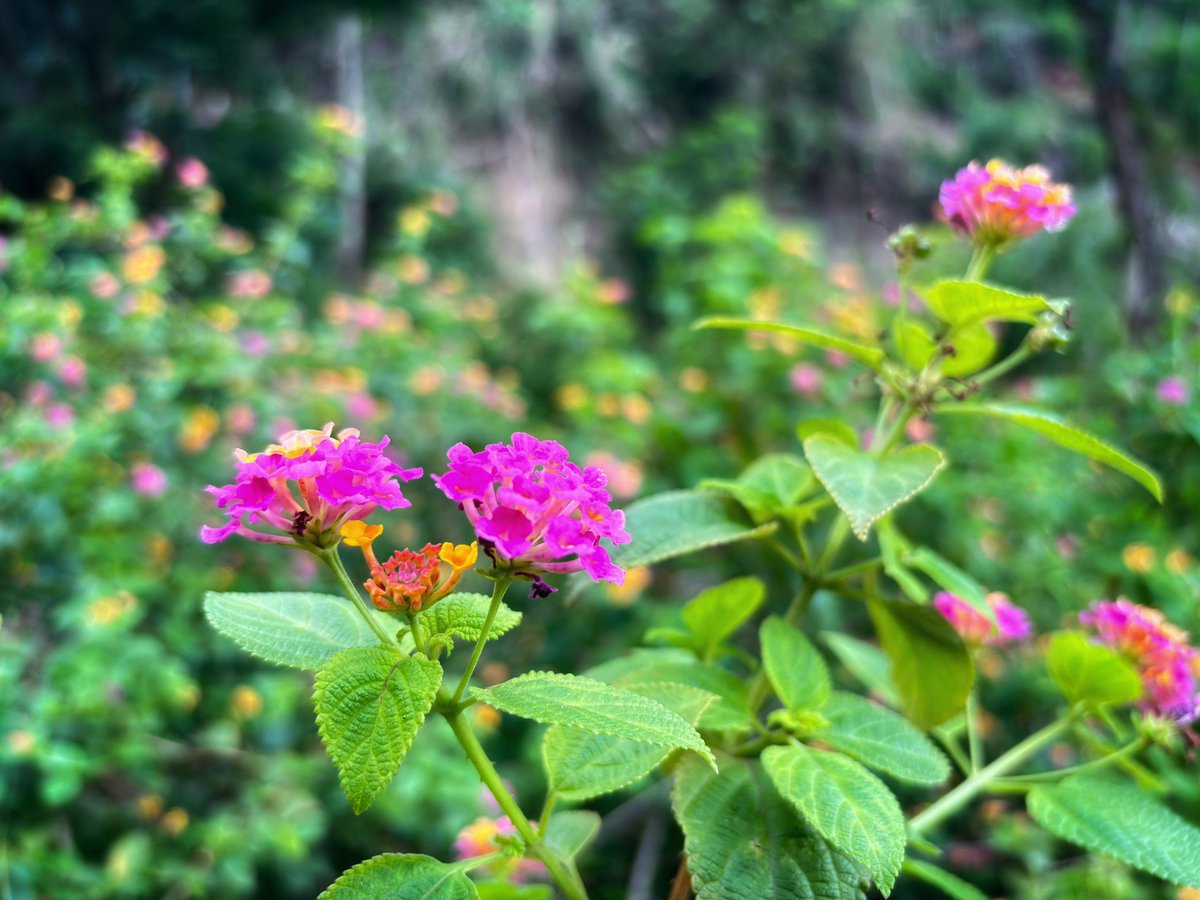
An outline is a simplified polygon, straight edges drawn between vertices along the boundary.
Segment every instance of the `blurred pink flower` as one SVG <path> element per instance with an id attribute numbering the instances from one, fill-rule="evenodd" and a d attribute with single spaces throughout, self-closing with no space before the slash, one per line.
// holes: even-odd
<path id="1" fill-rule="evenodd" d="M 500 849 L 498 838 L 513 837 L 518 832 L 507 815 L 496 818 L 480 817 L 460 831 L 454 843 L 457 859 L 464 860 L 484 856 Z M 544 873 L 544 866 L 539 860 L 504 857 L 497 860 L 491 867 L 494 874 L 519 882 Z"/>
<path id="2" fill-rule="evenodd" d="M 376 418 L 378 410 L 377 403 L 371 395 L 364 391 L 357 391 L 350 394 L 346 399 L 346 411 L 349 419 L 370 421 Z"/>
<path id="3" fill-rule="evenodd" d="M 168 155 L 166 149 L 156 137 L 140 129 L 135 129 L 129 133 L 125 143 L 126 149 L 134 153 L 146 161 L 160 167 L 166 160 Z"/>
<path id="4" fill-rule="evenodd" d="M 909 440 L 918 443 L 922 443 L 932 439 L 935 432 L 935 427 L 929 419 L 925 418 L 912 418 L 906 424 L 905 429 L 905 433 Z"/>
<path id="5" fill-rule="evenodd" d="M 74 423 L 76 417 L 74 409 L 70 405 L 63 403 L 49 404 L 45 411 L 45 421 L 52 429 L 66 429 Z"/>
<path id="6" fill-rule="evenodd" d="M 606 451 L 599 451 L 589 454 L 584 461 L 586 466 L 594 466 L 604 471 L 608 476 L 608 487 L 616 497 L 629 498 L 637 496 L 641 489 L 644 477 L 641 467 L 632 462 L 627 462 Z"/>
<path id="7" fill-rule="evenodd" d="M 53 333 L 43 332 L 33 336 L 29 352 L 32 359 L 38 362 L 47 362 L 57 358 L 62 348 L 62 339 Z"/>
<path id="8" fill-rule="evenodd" d="M 109 299 L 113 297 L 119 292 L 121 284 L 118 278 L 110 272 L 99 272 L 89 280 L 89 289 L 94 296 L 100 299 Z"/>
<path id="9" fill-rule="evenodd" d="M 63 383 L 73 387 L 79 387 L 84 384 L 87 370 L 86 364 L 79 358 L 75 356 L 65 357 L 60 363 L 57 372 L 58 376 Z"/>
<path id="10" fill-rule="evenodd" d="M 30 406 L 39 407 L 44 405 L 50 400 L 53 395 L 53 387 L 47 382 L 43 380 L 38 380 L 30 383 L 26 389 L 25 400 Z"/>
<path id="11" fill-rule="evenodd" d="M 1030 237 L 1041 230 L 1060 231 L 1076 213 L 1069 185 L 1052 183 L 1048 170 L 1039 165 L 1017 170 L 997 158 L 982 166 L 973 161 L 940 187 L 939 198 L 944 216 L 956 230 L 968 236 L 978 245 L 999 246 L 1014 240 Z"/>
<path id="12" fill-rule="evenodd" d="M 1190 396 L 1190 390 L 1185 380 L 1177 376 L 1170 376 L 1159 382 L 1156 391 L 1157 398 L 1163 404 L 1173 406 L 1182 406 L 1188 403 Z"/>
<path id="13" fill-rule="evenodd" d="M 227 291 L 232 297 L 257 299 L 267 295 L 272 287 L 271 277 L 264 271 L 256 269 L 233 272 L 227 279 Z"/>
<path id="14" fill-rule="evenodd" d="M 850 361 L 850 357 L 840 351 L 834 350 L 827 350 L 825 353 L 826 362 L 832 367 L 836 369 L 844 368 Z"/>
<path id="15" fill-rule="evenodd" d="M 602 303 L 608 305 L 616 305 L 626 303 L 631 293 L 628 283 L 618 279 L 607 279 L 601 283 L 598 293 L 598 300 Z"/>
<path id="16" fill-rule="evenodd" d="M 1031 626 L 1025 612 L 1011 603 L 1004 594 L 996 592 L 988 594 L 986 599 L 996 618 L 996 625 L 979 609 L 959 597 L 943 590 L 934 596 L 933 605 L 958 633 L 966 643 L 976 646 L 982 644 L 999 645 L 1027 638 L 1031 632 Z"/>
<path id="17" fill-rule="evenodd" d="M 242 333 L 240 337 L 240 345 L 244 353 L 251 357 L 257 358 L 265 356 L 270 350 L 270 341 L 263 333 L 255 330 L 249 330 Z"/>
<path id="18" fill-rule="evenodd" d="M 800 363 L 792 367 L 789 373 L 789 378 L 792 389 L 803 396 L 813 396 L 820 391 L 823 379 L 821 370 L 810 363 Z"/>
<path id="19" fill-rule="evenodd" d="M 135 492 L 143 496 L 154 497 L 159 497 L 166 491 L 168 484 L 166 473 L 159 467 L 150 463 L 137 463 L 131 469 L 131 483 Z"/>
<path id="20" fill-rule="evenodd" d="M 258 420 L 253 409 L 248 404 L 240 403 L 230 406 L 226 411 L 226 427 L 231 435 L 238 436 L 246 434 L 253 430 Z"/>
<path id="21" fill-rule="evenodd" d="M 206 165 L 195 157 L 188 157 L 179 162 L 176 168 L 176 174 L 181 184 L 188 189 L 195 190 L 204 186 L 207 182 L 209 174 Z"/>

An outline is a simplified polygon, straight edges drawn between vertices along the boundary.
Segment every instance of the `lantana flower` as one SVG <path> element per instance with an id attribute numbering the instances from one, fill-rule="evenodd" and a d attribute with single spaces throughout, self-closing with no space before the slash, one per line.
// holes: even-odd
<path id="1" fill-rule="evenodd" d="M 534 581 L 533 594 L 543 596 L 553 591 L 539 578 L 539 574 L 585 571 L 594 580 L 622 584 L 625 571 L 614 564 L 600 540 L 607 539 L 617 545 L 631 540 L 624 528 L 624 513 L 610 508 L 611 497 L 604 472 L 596 466 L 580 467 L 569 461 L 568 451 L 555 441 L 543 441 L 525 433 L 514 433 L 511 444 L 492 444 L 477 453 L 460 442 L 448 451 L 449 471 L 433 480 L 448 498 L 459 504 L 475 530 L 482 548 L 490 555 L 497 566 Z"/>
<path id="2" fill-rule="evenodd" d="M 977 646 L 982 644 L 1001 645 L 1025 639 L 1031 634 L 1031 624 L 1025 611 L 1013 604 L 1005 594 L 998 592 L 988 593 L 986 600 L 996 619 L 995 624 L 979 609 L 956 595 L 942 591 L 933 598 L 933 605 L 958 633 L 967 644 Z"/>
<path id="3" fill-rule="evenodd" d="M 1042 230 L 1060 231 L 1077 211 L 1072 202 L 1070 185 L 1051 183 L 1049 170 L 1037 165 L 1017 169 L 998 159 L 993 159 L 983 166 L 974 161 L 940 186 L 939 199 L 945 217 L 955 229 L 966 235 L 977 245 L 999 247 L 1012 241 L 1029 237 Z"/>
<path id="4" fill-rule="evenodd" d="M 339 527 L 346 521 L 363 519 L 378 508 L 389 510 L 411 506 L 400 490 L 400 484 L 422 476 L 421 468 L 404 468 L 383 454 L 390 440 L 385 436 L 377 443 L 363 442 L 357 429 L 344 429 L 334 438 L 330 422 L 322 429 L 292 430 L 258 454 L 235 450 L 237 475 L 233 484 L 206 488 L 230 520 L 220 527 L 203 526 L 200 536 L 207 543 L 219 543 L 235 533 L 257 542 L 306 545 L 323 549 L 337 544 Z M 258 523 L 270 527 L 271 533 L 249 527 Z"/>
<path id="5" fill-rule="evenodd" d="M 386 612 L 418 611 L 429 607 L 452 592 L 465 571 L 476 563 L 478 552 L 477 544 L 457 545 L 450 543 L 428 544 L 419 551 L 405 549 L 396 551 L 381 564 L 373 551 L 372 542 L 382 534 L 382 526 L 369 526 L 360 520 L 353 520 L 341 525 L 340 533 L 345 544 L 361 548 L 371 574 L 364 586 L 376 608 Z M 449 575 L 443 579 L 442 563 L 449 567 Z"/>
<path id="6" fill-rule="evenodd" d="M 1142 708 L 1185 724 L 1200 717 L 1200 694 L 1197 690 L 1197 677 L 1200 658 L 1196 649 L 1190 646 L 1187 633 L 1168 622 L 1160 611 L 1120 598 L 1114 601 L 1101 600 L 1094 603 L 1079 616 L 1081 623 L 1094 629 L 1100 642 L 1122 654 L 1134 664 L 1141 678 L 1146 693 Z"/>
<path id="7" fill-rule="evenodd" d="M 502 849 L 506 839 L 516 839 L 518 830 L 507 815 L 496 818 L 479 817 L 460 831 L 454 842 L 456 854 L 459 860 L 471 859 L 490 854 Z M 545 865 L 536 859 L 502 857 L 488 867 L 495 877 L 505 878 L 518 883 L 545 873 Z"/>

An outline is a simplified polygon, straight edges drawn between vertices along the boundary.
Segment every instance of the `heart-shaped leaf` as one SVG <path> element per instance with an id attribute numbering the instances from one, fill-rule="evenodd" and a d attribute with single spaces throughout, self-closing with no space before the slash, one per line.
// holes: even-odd
<path id="1" fill-rule="evenodd" d="M 924 444 L 906 447 L 882 457 L 876 457 L 851 447 L 826 434 L 815 434 L 805 440 L 803 445 L 808 460 L 819 480 L 849 519 L 854 534 L 865 542 L 872 524 L 890 511 L 913 497 L 928 485 L 945 463 L 942 453 L 934 447 Z"/>

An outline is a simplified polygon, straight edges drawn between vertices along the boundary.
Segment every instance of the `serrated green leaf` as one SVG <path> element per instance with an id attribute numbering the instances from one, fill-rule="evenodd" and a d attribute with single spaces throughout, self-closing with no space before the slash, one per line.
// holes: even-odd
<path id="1" fill-rule="evenodd" d="M 332 658 L 317 674 L 314 692 L 318 729 L 328 751 L 338 770 L 341 784 L 355 812 L 361 814 L 394 777 L 435 699 L 443 671 L 438 663 L 423 657 L 407 656 L 389 647 L 346 649 Z"/>
<path id="2" fill-rule="evenodd" d="M 582 810 L 566 810 L 553 814 L 546 828 L 544 840 L 547 848 L 561 860 L 572 860 L 592 839 L 600 827 L 601 818 L 598 813 Z"/>
<path id="3" fill-rule="evenodd" d="M 1127 475 L 1143 486 L 1161 503 L 1163 499 L 1163 489 L 1158 476 L 1145 465 L 1094 436 L 1065 422 L 1051 412 L 1012 404 L 986 404 L 961 403 L 937 406 L 937 414 L 968 415 L 983 416 L 1020 425 L 1039 433 L 1066 449 L 1093 459 Z"/>
<path id="4" fill-rule="evenodd" d="M 784 335 L 806 344 L 829 350 L 836 350 L 875 369 L 879 367 L 884 357 L 884 351 L 880 347 L 857 342 L 826 332 L 802 326 L 756 320 L 719 317 L 711 317 L 698 321 L 694 327 L 698 329 L 715 328 L 775 333 Z"/>
<path id="5" fill-rule="evenodd" d="M 460 868 L 451 866 L 429 856 L 416 854 L 385 853 L 358 864 L 346 871 L 320 895 L 319 900 L 376 900 L 385 896 L 391 900 L 475 900 L 479 897 L 474 884 Z"/>
<path id="6" fill-rule="evenodd" d="M 1052 677 L 1068 701 L 1101 704 L 1121 704 L 1136 701 L 1143 693 L 1142 682 L 1133 666 L 1115 651 L 1089 641 L 1083 633 L 1074 631 L 1060 631 L 1051 636 L 1046 653 L 1046 662 Z"/>
<path id="7" fill-rule="evenodd" d="M 976 373 L 985 367 L 995 355 L 998 348 L 997 340 L 985 324 L 975 323 L 959 327 L 940 341 L 935 340 L 932 334 L 918 322 L 907 320 L 899 326 L 896 336 L 897 350 L 908 366 L 915 371 L 920 371 L 936 356 L 940 356 L 940 372 L 946 376 L 960 378 Z"/>
<path id="8" fill-rule="evenodd" d="M 854 448 L 859 448 L 859 439 L 857 434 L 851 426 L 841 419 L 823 418 L 808 418 L 799 422 L 796 429 L 798 438 L 802 442 L 809 437 L 815 434 L 825 434 L 840 440 L 848 446 Z"/>
<path id="9" fill-rule="evenodd" d="M 469 641 L 479 640 L 491 601 L 489 596 L 476 593 L 455 593 L 445 598 L 421 613 L 418 620 L 428 640 L 441 636 L 460 638 Z M 520 623 L 523 615 L 501 602 L 489 632 L 489 640 L 502 636 Z"/>
<path id="10" fill-rule="evenodd" d="M 683 619 L 693 638 L 693 645 L 701 657 L 709 660 L 723 641 L 735 632 L 740 625 L 753 616 L 765 598 L 765 586 L 759 578 L 743 577 L 731 580 L 707 589 L 685 605 L 682 613 Z"/>
<path id="11" fill-rule="evenodd" d="M 928 738 L 902 717 L 863 698 L 850 693 L 834 692 L 821 711 L 829 725 L 815 736 L 823 742 L 869 766 L 903 781 L 920 784 L 939 784 L 949 777 L 950 769 L 946 758 Z"/>
<path id="12" fill-rule="evenodd" d="M 901 704 L 891 673 L 891 663 L 885 652 L 879 647 L 840 632 L 825 631 L 820 636 L 824 643 L 850 673 L 874 694 L 892 707 L 898 708 Z"/>
<path id="13" fill-rule="evenodd" d="M 712 753 L 694 728 L 681 717 L 654 700 L 594 679 L 558 673 L 532 672 L 487 689 L 474 689 L 473 696 L 505 712 L 550 725 L 565 725 L 587 731 L 673 748 L 694 750 L 715 766 Z"/>
<path id="14" fill-rule="evenodd" d="M 554 895 L 552 889 L 548 885 L 513 884 L 509 882 L 491 881 L 476 882 L 476 886 L 480 900 L 553 900 Z"/>
<path id="15" fill-rule="evenodd" d="M 905 713 L 918 727 L 927 730 L 946 721 L 963 710 L 974 679 L 974 668 L 968 649 L 942 616 L 930 607 L 872 600 L 867 605 L 884 649 L 892 663 L 892 678 Z"/>
<path id="16" fill-rule="evenodd" d="M 848 446 L 836 438 L 819 433 L 804 440 L 805 454 L 817 477 L 849 520 L 854 534 L 864 542 L 873 523 L 899 505 L 909 500 L 926 487 L 946 462 L 940 451 L 929 445 L 907 446 L 879 458 Z"/>
<path id="17" fill-rule="evenodd" d="M 553 726 L 547 730 L 542 746 L 543 758 L 550 788 L 564 800 L 578 802 L 622 789 L 647 776 L 674 752 L 671 748 L 638 742 L 603 734 L 596 734 L 565 726 Z M 658 700 L 694 727 L 705 709 L 718 699 L 715 694 L 682 684 L 661 682 L 628 685 L 626 689 Z"/>
<path id="18" fill-rule="evenodd" d="M 1029 813 L 1043 828 L 1060 838 L 1092 852 L 1102 854 L 1178 885 L 1200 888 L 1200 829 L 1180 817 L 1159 801 L 1133 785 L 1094 777 L 1076 776 L 1054 785 L 1039 786 L 1027 795 Z"/>
<path id="19" fill-rule="evenodd" d="M 1060 308 L 1041 296 L 1018 293 L 976 281 L 942 280 L 926 290 L 923 297 L 931 312 L 950 325 L 959 326 L 988 321 L 1007 321 L 1036 323 L 1038 314 Z"/>
<path id="20" fill-rule="evenodd" d="M 775 523 L 754 526 L 745 521 L 746 515 L 729 499 L 709 491 L 675 491 L 656 495 L 636 502 L 626 509 L 626 529 L 633 539 L 630 543 L 616 547 L 612 554 L 614 562 L 624 567 L 647 565 L 700 550 L 731 543 L 765 536 L 775 530 Z"/>
<path id="21" fill-rule="evenodd" d="M 800 631 L 779 617 L 773 616 L 765 619 L 760 628 L 760 638 L 763 667 L 771 686 L 789 711 L 819 710 L 830 695 L 830 680 L 828 670 L 818 651 Z"/>
<path id="22" fill-rule="evenodd" d="M 715 694 L 720 698 L 704 711 L 698 727 L 719 731 L 744 730 L 751 727 L 747 687 L 744 681 L 726 670 L 700 662 L 690 653 L 673 650 L 656 649 L 652 650 L 638 650 L 595 667 L 585 674 L 633 690 L 640 683 L 670 682 L 687 685 Z"/>
<path id="23" fill-rule="evenodd" d="M 986 895 L 969 883 L 938 867 L 926 862 L 909 858 L 902 864 L 902 874 L 911 876 L 933 886 L 954 900 L 988 900 Z"/>
<path id="24" fill-rule="evenodd" d="M 897 800 L 885 784 L 852 759 L 835 752 L 818 750 L 794 742 L 788 746 L 772 746 L 763 751 L 761 759 L 764 769 L 783 798 L 794 805 L 804 819 L 828 841 L 852 859 L 864 863 L 885 897 L 890 893 L 904 857 L 907 840 L 904 816 Z"/>
<path id="25" fill-rule="evenodd" d="M 273 663 L 316 672 L 338 652 L 349 648 L 379 646 L 379 637 L 346 599 L 335 596 L 312 593 L 229 593 L 207 592 L 204 602 L 205 616 L 213 627 L 251 654 Z M 395 631 L 395 622 L 386 622 L 384 627 Z"/>
<path id="26" fill-rule="evenodd" d="M 995 613 L 987 601 L 987 591 L 975 578 L 926 547 L 919 547 L 905 555 L 904 563 L 923 572 L 943 589 L 967 602 L 984 615 L 992 624 L 996 625 Z"/>
<path id="27" fill-rule="evenodd" d="M 759 900 L 763 898 L 792 898 L 796 900 L 864 900 L 868 884 L 865 870 L 832 847 L 785 802 L 758 766 L 723 757 L 719 776 L 693 758 L 688 758 L 676 770 L 671 805 L 685 835 L 685 851 L 697 900 Z"/>

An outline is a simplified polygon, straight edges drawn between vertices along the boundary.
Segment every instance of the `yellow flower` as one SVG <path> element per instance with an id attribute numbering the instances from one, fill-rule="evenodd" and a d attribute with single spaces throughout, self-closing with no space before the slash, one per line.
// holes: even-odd
<path id="1" fill-rule="evenodd" d="M 351 520 L 346 522 L 341 526 L 340 533 L 343 541 L 347 546 L 356 547 L 364 547 L 369 545 L 383 533 L 383 525 L 368 525 L 362 520 Z"/>
<path id="2" fill-rule="evenodd" d="M 629 606 L 648 587 L 651 580 L 651 571 L 649 567 L 639 566 L 627 570 L 624 583 L 620 585 L 605 585 L 605 589 L 610 602 L 617 606 Z"/>
<path id="3" fill-rule="evenodd" d="M 165 262 L 166 257 L 164 251 L 158 245 L 146 245 L 133 250 L 126 255 L 122 262 L 122 272 L 127 282 L 134 284 L 144 284 L 151 281 L 157 276 Z"/>
<path id="4" fill-rule="evenodd" d="M 178 807 L 169 810 L 162 818 L 162 826 L 171 836 L 177 836 L 183 832 L 187 827 L 189 823 L 189 817 L 186 811 Z"/>
<path id="5" fill-rule="evenodd" d="M 260 694 L 250 686 L 240 685 L 233 690 L 230 703 L 231 709 L 234 715 L 241 718 L 253 718 L 262 712 L 263 704 Z"/>
<path id="6" fill-rule="evenodd" d="M 61 176 L 56 176 L 50 180 L 48 187 L 48 194 L 51 199 L 61 202 L 65 202 L 71 199 L 74 195 L 74 185 L 68 178 Z"/>
<path id="7" fill-rule="evenodd" d="M 1177 575 L 1183 575 L 1193 563 L 1192 557 L 1184 549 L 1178 548 L 1169 552 L 1165 558 L 1165 563 L 1169 571 Z"/>
<path id="8" fill-rule="evenodd" d="M 1154 567 L 1156 560 L 1156 552 L 1150 545 L 1141 543 L 1127 545 L 1122 552 L 1122 559 L 1126 567 L 1132 572 L 1139 574 L 1144 574 L 1148 572 Z"/>
<path id="9" fill-rule="evenodd" d="M 446 542 L 441 545 L 439 559 L 443 562 L 449 564 L 456 573 L 470 568 L 475 565 L 478 557 L 478 542 L 467 544 L 455 545 L 450 542 Z"/>
<path id="10" fill-rule="evenodd" d="M 418 207 L 407 207 L 399 214 L 399 227 L 404 234 L 414 237 L 422 237 L 427 233 L 431 225 L 431 217 L 427 211 Z"/>

